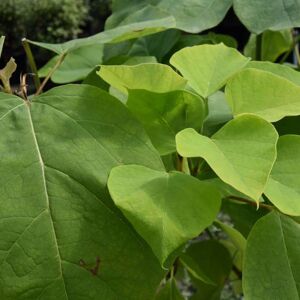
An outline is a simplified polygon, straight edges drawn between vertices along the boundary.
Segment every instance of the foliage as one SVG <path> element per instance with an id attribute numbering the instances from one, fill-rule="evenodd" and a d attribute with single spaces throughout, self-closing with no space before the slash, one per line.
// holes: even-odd
<path id="1" fill-rule="evenodd" d="M 81 27 L 86 19 L 87 15 L 87 7 L 84 0 L 33 0 L 29 1 L 23 0 L 2 0 L 0 3 L 0 34 L 6 34 L 9 32 L 10 36 L 7 37 L 13 42 L 16 38 L 29 36 L 33 39 L 51 42 L 58 42 L 77 37 L 81 31 Z M 36 31 L 37 25 L 39 29 Z"/>
<path id="2" fill-rule="evenodd" d="M 300 146 L 299 131 L 300 109 L 300 78 L 298 67 L 273 61 L 285 62 L 292 51 L 297 58 L 297 39 L 290 28 L 300 21 L 293 13 L 299 2 L 280 1 L 287 6 L 278 13 L 279 1 L 273 1 L 266 19 L 262 18 L 263 3 L 255 1 L 214 1 L 212 6 L 206 1 L 178 1 L 173 8 L 170 1 L 117 1 L 113 3 L 113 13 L 106 25 L 107 30 L 90 37 L 57 44 L 24 40 L 23 44 L 33 72 L 45 80 L 35 77 L 35 94 L 28 94 L 26 74 L 21 76 L 21 84 L 16 88 L 11 85 L 10 79 L 16 67 L 12 58 L 0 72 L 0 165 L 0 299 L 11 300 L 47 299 L 98 300 L 173 300 L 178 299 L 211 300 L 224 299 L 224 291 L 231 290 L 236 300 L 241 295 L 247 300 L 273 299 L 298 300 L 300 292 L 300 224 Z M 237 43 L 232 37 L 212 32 L 198 35 L 185 33 L 181 31 L 197 32 L 219 23 L 233 3 L 236 13 L 252 32 L 243 56 L 237 49 Z M 31 51 L 30 44 L 52 51 L 56 54 L 38 73 Z M 49 78 L 61 85 L 44 92 Z M 199 10 L 205 17 L 197 23 Z M 0 55 L 4 43 L 0 37 Z"/>

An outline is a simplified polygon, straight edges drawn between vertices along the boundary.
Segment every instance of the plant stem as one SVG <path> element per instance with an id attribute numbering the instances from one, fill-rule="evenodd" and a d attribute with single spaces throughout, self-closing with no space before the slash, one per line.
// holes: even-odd
<path id="1" fill-rule="evenodd" d="M 59 57 L 58 60 L 54 66 L 49 72 L 41 84 L 37 91 L 35 95 L 39 95 L 43 90 L 46 84 L 53 74 L 61 64 L 63 61 L 66 55 L 66 53 L 62 53 Z"/>
<path id="2" fill-rule="evenodd" d="M 38 72 L 35 60 L 31 50 L 31 48 L 26 38 L 23 38 L 22 40 L 22 44 L 26 54 L 33 76 L 34 84 L 37 91 L 39 89 L 41 84 L 40 79 L 38 75 Z"/>
<path id="3" fill-rule="evenodd" d="M 256 37 L 256 60 L 261 61 L 262 59 L 262 36 L 263 38 L 262 32 L 260 35 L 259 33 Z"/>
<path id="4" fill-rule="evenodd" d="M 183 172 L 183 157 L 181 156 L 177 153 L 176 169 L 181 172 Z"/>
<path id="5" fill-rule="evenodd" d="M 257 203 L 247 199 L 241 197 L 233 196 L 229 196 L 224 199 L 234 200 L 248 204 L 257 208 Z M 262 203 L 259 202 L 258 208 L 259 207 L 260 207 L 270 210 L 274 210 L 274 206 Z"/>

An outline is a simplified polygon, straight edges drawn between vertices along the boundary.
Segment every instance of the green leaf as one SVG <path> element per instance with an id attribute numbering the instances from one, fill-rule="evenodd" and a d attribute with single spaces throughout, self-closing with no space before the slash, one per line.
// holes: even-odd
<path id="1" fill-rule="evenodd" d="M 236 229 L 235 228 L 217 220 L 215 222 L 217 225 L 219 227 L 226 233 L 239 253 L 238 255 L 241 256 L 242 260 L 243 260 L 244 255 L 246 247 L 246 240 L 242 234 Z"/>
<path id="2" fill-rule="evenodd" d="M 135 40 L 128 40 L 120 43 L 106 44 L 104 48 L 104 59 L 105 65 L 109 59 L 110 60 L 115 57 L 122 56 L 152 56 L 156 57 L 158 61 L 162 61 L 166 54 L 170 51 L 181 35 L 181 31 L 174 29 L 170 29 L 165 31 L 154 34 L 142 37 Z"/>
<path id="3" fill-rule="evenodd" d="M 219 91 L 214 94 L 208 97 L 207 105 L 208 107 L 208 114 L 204 122 L 203 127 L 203 135 L 211 136 L 213 134 L 218 130 L 227 122 L 233 118 L 231 110 L 225 98 L 225 94 L 223 92 Z"/>
<path id="4" fill-rule="evenodd" d="M 67 53 L 71 51 L 82 47 L 102 44 L 109 43 L 115 43 L 127 40 L 133 39 L 152 34 L 171 28 L 175 28 L 175 21 L 173 17 L 164 17 L 164 18 L 147 21 L 143 21 L 126 25 L 113 29 L 104 31 L 89 37 L 71 40 L 63 43 L 57 44 L 53 44 L 26 40 L 30 43 L 35 45 L 49 50 L 59 54 Z"/>
<path id="5" fill-rule="evenodd" d="M 274 205 L 285 214 L 296 216 L 300 216 L 300 136 L 296 135 L 287 135 L 279 138 L 277 146 L 277 159 L 272 170 L 268 183 L 265 189 L 265 194 Z"/>
<path id="6" fill-rule="evenodd" d="M 261 118 L 251 115 L 244 115 L 231 120 L 210 138 L 200 135 L 193 129 L 186 129 L 177 134 L 176 139 L 177 150 L 180 155 L 184 157 L 200 157 L 204 158 L 217 175 L 225 182 L 246 195 L 257 201 L 263 192 L 274 162 L 276 157 L 276 143 L 278 138 L 278 134 L 272 125 Z"/>
<path id="7" fill-rule="evenodd" d="M 269 299 L 276 299 L 280 300 L 291 299 L 299 299 L 300 291 L 300 248 L 299 244 L 300 236 L 300 225 L 288 217 L 275 212 L 272 212 L 259 220 L 253 228 L 248 238 L 245 258 L 243 280 L 243 288 L 246 300 Z"/>
<path id="8" fill-rule="evenodd" d="M 156 296 L 155 299 L 156 300 L 184 300 L 184 299 L 177 287 L 176 280 L 172 278 L 166 282 L 165 286 L 163 286 Z"/>
<path id="9" fill-rule="evenodd" d="M 77 81 L 84 79 L 96 66 L 102 63 L 103 45 L 96 44 L 94 45 L 83 47 L 70 52 L 66 57 L 62 63 L 53 74 L 50 79 L 55 83 L 61 84 L 66 83 Z M 54 66 L 59 59 L 59 55 L 52 58 L 49 62 L 40 69 L 38 73 L 40 77 L 46 77 L 50 71 Z"/>
<path id="10" fill-rule="evenodd" d="M 246 67 L 247 68 L 252 68 L 261 70 L 269 72 L 284 78 L 294 83 L 295 84 L 300 86 L 300 72 L 295 70 L 292 68 L 286 65 L 273 63 L 269 62 L 255 61 L 250 61 Z"/>
<path id="11" fill-rule="evenodd" d="M 296 27 L 300 27 L 300 1 L 298 0 L 293 1 L 287 0 L 268 0 L 263 1 L 259 0 L 234 0 L 234 9 L 236 14 L 241 21 L 248 29 L 250 31 L 258 34 L 266 30 L 273 30 L 273 31 L 290 28 Z"/>
<path id="12" fill-rule="evenodd" d="M 194 265 L 189 265 L 188 270 L 192 278 L 192 282 L 197 289 L 196 293 L 190 298 L 196 300 L 211 300 L 220 299 L 220 294 L 232 267 L 232 259 L 229 252 L 222 244 L 217 241 L 213 240 L 207 240 L 192 244 L 187 250 L 185 255 L 190 257 L 190 262 L 194 262 Z M 194 275 L 196 270 L 199 270 L 214 282 L 214 285 L 206 283 L 202 281 L 197 279 Z M 194 272 L 190 272 L 190 270 L 194 270 Z"/>
<path id="13" fill-rule="evenodd" d="M 253 69 L 245 69 L 232 78 L 228 83 L 225 90 L 226 98 L 233 112 L 234 116 L 245 113 L 253 113 L 271 122 L 274 122 L 279 120 L 286 116 L 293 116 L 300 115 L 300 87 L 285 78 L 272 74 L 270 72 Z"/>
<path id="14" fill-rule="evenodd" d="M 255 207 L 245 204 L 245 203 L 230 201 L 224 201 L 222 206 L 222 210 L 229 215 L 233 223 L 235 228 L 241 233 L 242 233 L 244 237 L 247 237 L 253 226 L 259 218 L 264 216 L 269 211 L 262 208 L 261 206 L 259 210 L 258 211 Z"/>
<path id="15" fill-rule="evenodd" d="M 210 285 L 216 285 L 216 283 L 211 279 L 208 276 L 205 272 L 207 270 L 202 270 L 201 266 L 198 266 L 192 256 L 185 253 L 182 253 L 180 256 L 180 261 L 183 266 L 194 278 L 203 282 Z"/>
<path id="16" fill-rule="evenodd" d="M 129 66 L 119 65 L 111 66 L 103 65 L 98 73 L 101 78 L 102 78 L 112 86 L 116 88 L 123 93 L 127 93 L 127 90 L 136 89 L 143 89 L 159 93 L 163 93 L 176 90 L 184 89 L 186 85 L 186 80 L 179 75 L 170 67 L 166 65 L 160 64 L 147 63 L 145 64 L 141 64 L 134 66 Z"/>
<path id="17" fill-rule="evenodd" d="M 70 299 L 79 300 L 83 297 L 93 300 L 140 299 L 151 299 L 163 275 L 160 267 L 150 249 L 139 237 L 113 204 L 107 192 L 107 178 L 112 167 L 125 163 L 137 163 L 163 171 L 163 167 L 159 156 L 151 144 L 144 131 L 121 103 L 100 89 L 86 85 L 69 85 L 53 89 L 33 99 L 30 104 L 17 97 L 0 93 L 0 131 L 7 133 L 0 136 L 0 230 L 1 234 L 0 251 L 0 298 L 8 300 L 27 299 Z"/>
<path id="18" fill-rule="evenodd" d="M 147 242 L 150 246 L 162 265 L 166 266 L 166 261 L 171 254 L 190 239 L 195 237 L 201 233 L 205 228 L 211 224 L 219 210 L 220 204 L 220 195 L 214 187 L 190 176 L 177 172 L 169 173 L 153 170 L 142 166 L 134 165 L 128 166 L 120 166 L 112 169 L 108 182 L 108 187 L 111 195 L 115 203 L 121 210 L 137 231 Z"/>
<path id="19" fill-rule="evenodd" d="M 232 0 L 178 0 L 174 1 L 170 0 L 160 0 L 156 1 L 146 0 L 135 1 L 129 0 L 115 0 L 112 7 L 113 13 L 108 19 L 106 24 L 106 28 L 112 28 L 123 24 L 127 24 L 142 19 L 150 19 L 157 14 L 164 14 L 162 13 L 173 15 L 176 21 L 176 28 L 180 29 L 187 32 L 197 33 L 216 26 L 222 21 L 232 4 Z"/>
<path id="20" fill-rule="evenodd" d="M 208 44 L 214 44 L 225 43 L 223 44 L 229 47 L 236 48 L 237 48 L 238 45 L 236 40 L 231 36 L 227 35 L 219 34 L 212 32 L 207 33 L 209 34 L 194 35 L 196 34 L 188 34 L 182 35 L 180 39 L 176 44 L 174 48 L 177 51 L 183 48 L 188 47 L 199 45 Z"/>
<path id="21" fill-rule="evenodd" d="M 153 144 L 162 156 L 176 151 L 175 136 L 179 131 L 185 128 L 190 127 L 200 130 L 201 129 L 206 112 L 205 106 L 203 100 L 198 96 L 186 91 L 176 91 L 165 93 L 155 93 L 144 90 L 130 90 L 127 103 L 129 109 L 143 125 Z"/>
<path id="22" fill-rule="evenodd" d="M 170 62 L 174 67 L 180 71 L 183 76 L 187 79 L 191 87 L 198 93 L 205 98 L 209 96 L 225 85 L 226 81 L 235 73 L 244 67 L 248 63 L 249 59 L 241 55 L 238 51 L 223 44 L 219 44 L 217 45 L 203 45 L 185 48 L 177 52 L 171 57 Z M 196 67 L 194 66 L 201 66 L 201 68 Z"/>
<path id="23" fill-rule="evenodd" d="M 261 60 L 275 62 L 279 56 L 288 51 L 293 47 L 293 39 L 291 29 L 279 31 L 266 31 L 262 33 L 262 37 L 261 46 L 260 50 Z M 257 35 L 251 34 L 247 44 L 244 49 L 244 55 L 251 57 L 254 59 L 258 59 L 257 54 Z"/>

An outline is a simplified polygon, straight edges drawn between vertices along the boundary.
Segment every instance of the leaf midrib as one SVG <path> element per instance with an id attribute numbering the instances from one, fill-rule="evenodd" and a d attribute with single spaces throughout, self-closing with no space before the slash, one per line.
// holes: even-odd
<path id="1" fill-rule="evenodd" d="M 65 282 L 62 269 L 62 265 L 61 261 L 62 261 L 57 240 L 57 235 L 56 233 L 51 210 L 48 192 L 46 180 L 45 170 L 45 166 L 40 150 L 35 131 L 31 114 L 30 105 L 31 104 L 25 104 L 28 115 L 28 118 L 32 134 L 33 140 L 35 146 L 39 161 L 41 172 L 43 185 L 47 208 L 51 222 L 51 226 L 58 256 L 60 273 L 65 293 L 66 299 L 70 299 L 69 298 L 67 294 Z"/>

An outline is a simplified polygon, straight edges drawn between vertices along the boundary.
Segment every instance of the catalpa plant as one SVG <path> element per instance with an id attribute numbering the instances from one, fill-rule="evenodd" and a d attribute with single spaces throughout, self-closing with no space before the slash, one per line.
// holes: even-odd
<path id="1" fill-rule="evenodd" d="M 170 57 L 170 65 L 151 62 L 132 65 L 102 65 L 97 72 L 98 81 L 110 87 L 108 92 L 90 84 L 73 84 L 56 87 L 44 93 L 28 96 L 24 92 L 17 96 L 10 93 L 0 93 L 0 299 L 117 300 L 185 299 L 177 284 L 188 280 L 194 288 L 192 299 L 219 299 L 225 282 L 248 300 L 271 299 L 299 300 L 300 288 L 300 144 L 299 128 L 300 102 L 300 74 L 288 66 L 265 62 L 251 61 L 236 50 L 221 44 L 184 47 Z M 6 68 L 0 75 L 7 80 L 10 75 Z"/>

